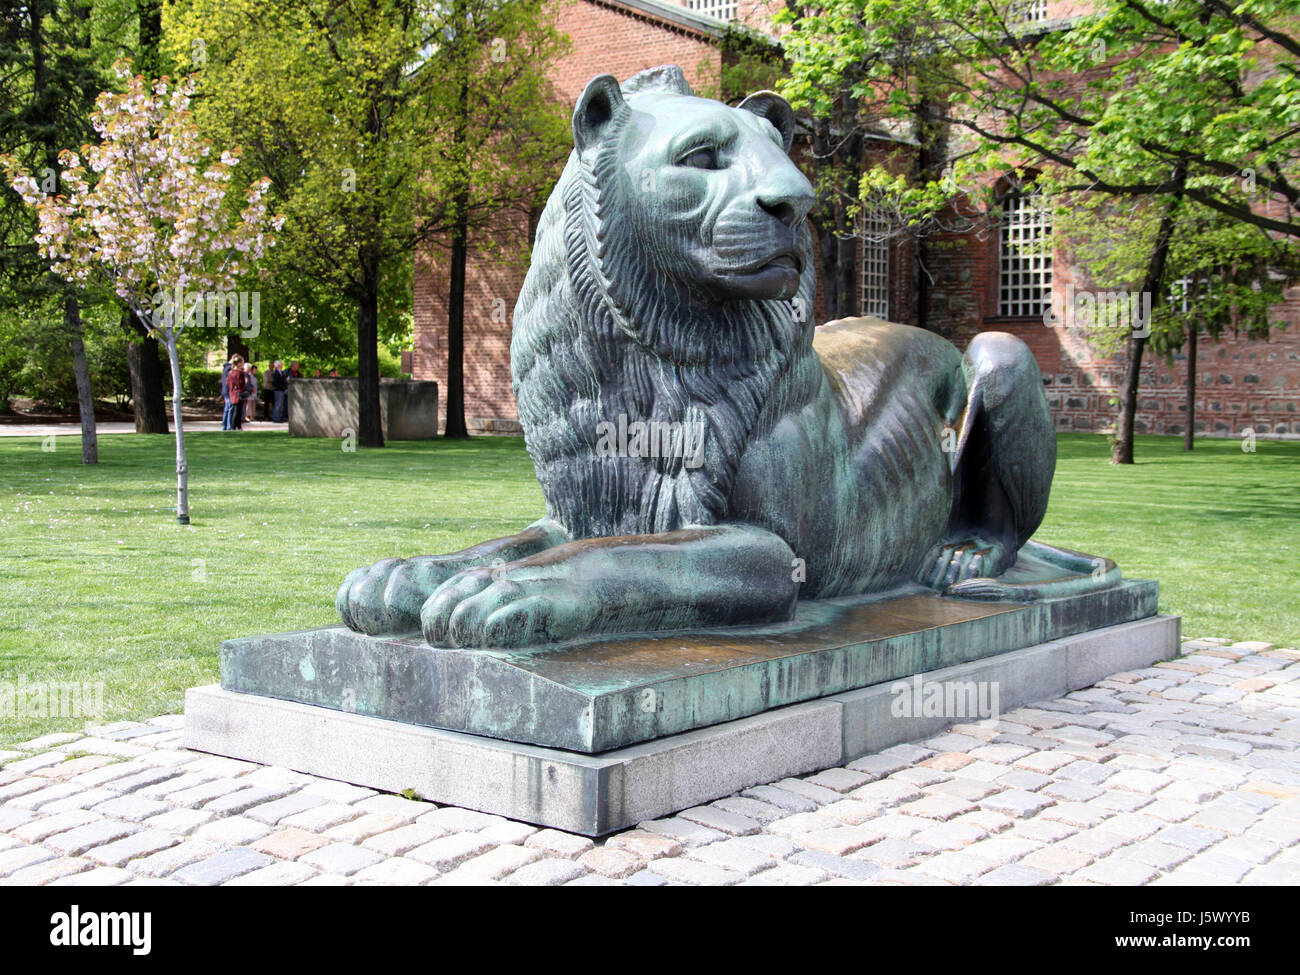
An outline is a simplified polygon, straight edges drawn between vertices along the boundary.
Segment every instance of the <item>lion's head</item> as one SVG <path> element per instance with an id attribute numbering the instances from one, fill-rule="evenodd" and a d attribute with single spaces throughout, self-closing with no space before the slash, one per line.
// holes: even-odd
<path id="1" fill-rule="evenodd" d="M 678 67 L 664 67 L 641 73 L 621 86 L 609 75 L 591 80 L 573 112 L 574 151 L 539 223 L 530 270 L 515 310 L 512 369 L 522 425 L 552 514 L 578 536 L 660 531 L 715 522 L 725 517 L 730 486 L 755 420 L 795 358 L 811 355 L 811 313 L 816 280 L 805 217 L 814 200 L 811 185 L 788 158 L 795 122 L 788 103 L 769 91 L 750 96 L 735 108 L 693 95 Z M 622 418 L 704 430 L 703 464 L 687 466 L 677 450 L 651 457 L 609 455 L 598 450 L 599 428 Z"/>
<path id="2" fill-rule="evenodd" d="M 574 111 L 575 150 L 596 175 L 600 218 L 607 215 L 601 264 L 612 283 L 632 267 L 659 276 L 687 301 L 709 305 L 745 299 L 789 299 L 795 296 L 806 259 L 797 234 L 813 201 L 811 185 L 787 157 L 795 123 L 788 103 L 769 92 L 749 97 L 737 108 L 670 90 L 651 89 L 626 100 L 618 83 L 608 74 L 591 81 Z"/>

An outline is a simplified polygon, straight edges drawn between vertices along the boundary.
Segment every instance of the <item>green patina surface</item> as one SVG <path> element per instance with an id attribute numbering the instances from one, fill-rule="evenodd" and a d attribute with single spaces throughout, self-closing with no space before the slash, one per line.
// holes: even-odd
<path id="1" fill-rule="evenodd" d="M 915 585 L 885 595 L 802 602 L 792 623 L 586 639 L 544 649 L 498 650 L 429 647 L 419 636 L 373 637 L 334 627 L 231 640 L 221 644 L 221 681 L 224 688 L 450 730 L 589 753 L 600 752 L 760 713 L 769 709 L 897 679 L 1148 616 L 1156 613 L 1158 586 L 1154 581 L 1130 580 L 1112 588 L 1029 603 L 975 602 L 942 597 Z"/>
<path id="2" fill-rule="evenodd" d="M 962 350 L 935 332 L 866 316 L 815 324 L 816 262 L 808 220 L 817 193 L 789 155 L 797 123 L 791 106 L 775 92 L 756 92 L 735 106 L 694 95 L 681 68 L 665 64 L 620 81 L 604 74 L 590 80 L 573 111 L 574 150 L 539 219 L 529 269 L 515 307 L 509 360 L 519 418 L 546 502 L 546 517 L 520 532 L 460 552 L 384 560 L 349 572 L 336 592 L 339 619 L 357 633 L 385 637 L 420 629 L 430 646 L 522 649 L 600 635 L 788 620 L 797 600 L 884 593 L 910 582 L 966 599 L 1030 601 L 1110 586 L 1111 575 L 1069 565 L 1070 553 L 1053 553 L 1074 578 L 1014 583 L 1008 574 L 1047 510 L 1057 445 L 1039 368 L 1027 344 L 1010 334 L 983 331 Z"/>

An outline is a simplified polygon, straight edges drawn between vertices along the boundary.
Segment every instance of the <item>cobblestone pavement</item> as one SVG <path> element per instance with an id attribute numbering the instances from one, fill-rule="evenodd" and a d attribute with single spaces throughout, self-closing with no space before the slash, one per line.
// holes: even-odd
<path id="1" fill-rule="evenodd" d="M 259 885 L 426 884 L 602 885 L 827 884 L 1295 884 L 1300 882 L 1300 651 L 1201 639 L 1184 644 L 1182 656 L 1142 671 L 1116 674 L 1092 688 L 1005 714 L 996 723 L 967 725 L 806 777 L 781 780 L 611 836 L 601 842 L 487 815 L 182 749 L 180 715 L 34 739 L 0 756 L 0 885 L 109 885 L 118 884 Z"/>

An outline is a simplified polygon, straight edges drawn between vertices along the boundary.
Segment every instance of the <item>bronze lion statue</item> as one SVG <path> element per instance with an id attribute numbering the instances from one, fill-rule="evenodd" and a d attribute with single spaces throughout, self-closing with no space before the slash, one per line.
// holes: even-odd
<path id="1" fill-rule="evenodd" d="M 607 74 L 590 81 L 573 112 L 574 150 L 541 218 L 528 274 L 516 306 L 511 353 L 514 389 L 528 449 L 546 498 L 547 516 L 517 534 L 448 555 L 385 560 L 347 575 L 336 604 L 345 625 L 367 634 L 422 632 L 432 646 L 519 647 L 597 634 L 790 620 L 799 599 L 878 593 L 920 584 L 952 597 L 1032 599 L 1066 585 L 1114 585 L 1117 569 L 1029 542 L 1046 510 L 1055 461 L 1055 436 L 1037 365 L 1026 345 L 1008 334 L 981 333 L 964 353 L 936 333 L 870 318 L 847 319 L 814 328 L 810 320 L 816 281 L 806 216 L 814 201 L 812 186 L 789 158 L 795 121 L 789 104 L 770 91 L 754 94 L 735 107 L 693 96 L 679 68 L 645 71 L 623 85 Z M 1047 578 L 1012 578 L 1017 556 L 1056 568 Z"/>

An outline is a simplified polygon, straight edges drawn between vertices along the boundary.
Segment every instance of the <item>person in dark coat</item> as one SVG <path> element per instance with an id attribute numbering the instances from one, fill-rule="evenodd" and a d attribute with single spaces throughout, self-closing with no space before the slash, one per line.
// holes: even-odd
<path id="1" fill-rule="evenodd" d="M 268 421 L 272 419 L 274 410 L 274 387 L 273 383 L 274 367 L 262 371 L 260 398 L 262 418 Z"/>
<path id="2" fill-rule="evenodd" d="M 271 416 L 272 422 L 284 422 L 287 418 L 287 404 L 288 376 L 283 370 L 283 361 L 276 360 L 273 365 L 271 376 L 271 382 L 273 393 L 273 406 Z"/>

